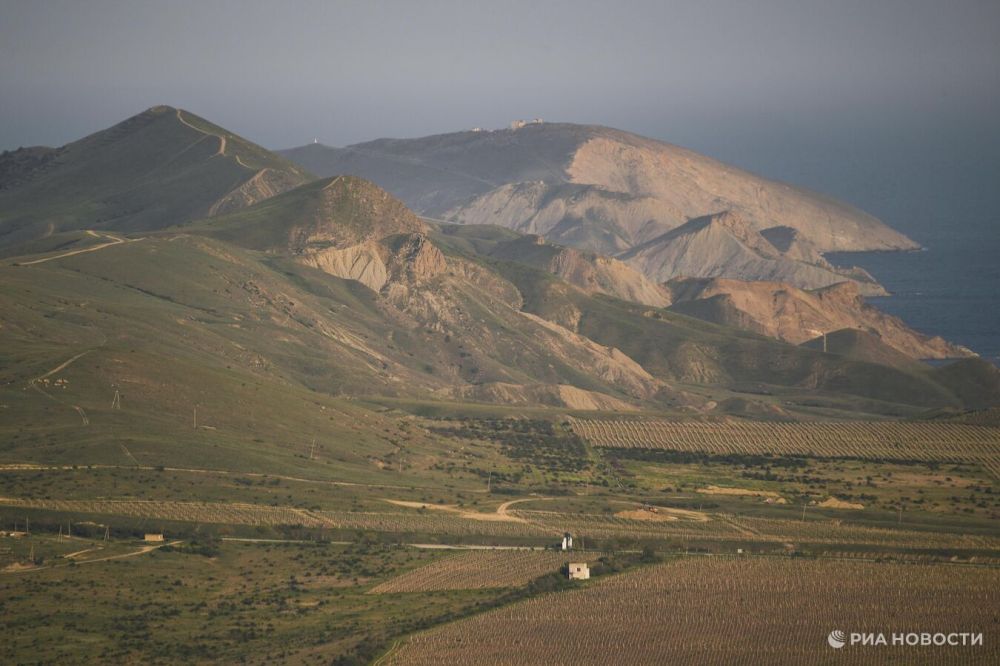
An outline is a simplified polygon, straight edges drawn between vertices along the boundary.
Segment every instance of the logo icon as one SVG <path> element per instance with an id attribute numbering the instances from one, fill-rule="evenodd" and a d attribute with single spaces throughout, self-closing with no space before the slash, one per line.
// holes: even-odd
<path id="1" fill-rule="evenodd" d="M 828 636 L 828 642 L 830 646 L 836 649 L 842 648 L 846 643 L 846 636 L 844 632 L 840 630 L 832 630 Z"/>

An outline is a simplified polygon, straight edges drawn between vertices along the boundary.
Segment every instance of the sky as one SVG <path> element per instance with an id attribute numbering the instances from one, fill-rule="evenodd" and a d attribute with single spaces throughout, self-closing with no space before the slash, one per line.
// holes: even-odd
<path id="1" fill-rule="evenodd" d="M 601 2 L 521 1 L 223 1 L 0 0 L 0 149 L 39 144 L 58 145 L 110 125 L 155 104 L 178 105 L 273 149 L 313 141 L 339 145 L 385 136 L 410 137 L 480 126 L 501 127 L 521 117 L 604 124 L 733 156 L 782 137 L 827 134 L 837 146 L 837 132 L 922 132 L 995 130 L 1000 111 L 1000 3 L 995 0 L 730 0 Z"/>

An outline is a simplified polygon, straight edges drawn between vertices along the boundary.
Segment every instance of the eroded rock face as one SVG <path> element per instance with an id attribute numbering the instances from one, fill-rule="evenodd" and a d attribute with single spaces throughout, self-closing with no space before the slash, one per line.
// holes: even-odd
<path id="1" fill-rule="evenodd" d="M 382 243 L 389 256 L 388 262 L 392 279 L 409 284 L 425 282 L 446 271 L 448 267 L 448 263 L 439 249 L 424 234 L 411 234 L 403 236 L 394 237 Z"/>
<path id="2" fill-rule="evenodd" d="M 787 226 L 797 230 L 823 252 L 868 249 L 916 249 L 916 244 L 871 216 L 849 206 L 797 188 L 765 179 L 682 148 L 611 130 L 596 134 L 578 148 L 566 170 L 573 182 L 598 185 L 612 191 L 651 197 L 666 203 L 684 217 L 674 220 L 674 225 L 720 210 L 734 210 L 759 230 L 775 226 Z"/>
<path id="3" fill-rule="evenodd" d="M 388 270 L 380 254 L 378 244 L 371 241 L 341 249 L 334 247 L 304 252 L 296 258 L 299 262 L 318 269 L 336 277 L 358 281 L 374 291 L 381 291 L 388 280 Z"/>
<path id="4" fill-rule="evenodd" d="M 615 259 L 580 250 L 547 243 L 543 236 L 529 235 L 513 241 L 501 244 L 491 252 L 491 256 L 532 266 L 553 274 L 589 294 L 599 293 L 656 307 L 664 307 L 670 303 L 669 291 L 626 264 Z"/>
<path id="5" fill-rule="evenodd" d="M 447 221 L 465 224 L 492 224 L 543 237 L 552 242 L 621 259 L 656 283 L 678 276 L 725 277 L 733 279 L 783 281 L 808 290 L 849 279 L 858 282 L 866 295 L 882 293 L 880 285 L 861 271 L 839 271 L 825 262 L 821 253 L 834 251 L 917 249 L 917 244 L 864 212 L 820 195 L 763 178 L 676 146 L 605 127 L 546 123 L 511 131 L 463 132 L 411 140 L 383 140 L 341 149 L 318 147 L 291 151 L 313 170 L 360 173 L 389 189 L 420 212 Z M 698 219 L 721 214 L 717 224 L 697 234 L 665 235 Z M 656 299 L 651 290 L 631 291 L 627 297 L 651 305 Z M 726 215 L 739 223 L 727 225 Z"/>
<path id="6" fill-rule="evenodd" d="M 645 398 L 652 396 L 663 387 L 663 383 L 654 377 L 639 364 L 616 348 L 603 346 L 558 324 L 548 321 L 530 313 L 522 312 L 522 316 L 539 325 L 551 333 L 549 346 L 567 355 L 581 355 L 593 374 L 613 385 L 618 386 L 632 395 Z"/>
<path id="7" fill-rule="evenodd" d="M 761 281 L 753 282 L 723 279 L 679 279 L 667 283 L 675 299 L 674 310 L 721 324 L 744 328 L 796 344 L 815 339 L 824 334 L 850 328 L 874 336 L 883 344 L 912 359 L 965 357 L 974 355 L 971 351 L 936 337 L 925 336 L 907 326 L 898 318 L 884 313 L 866 303 L 857 285 L 848 281 L 813 290 L 805 290 L 783 283 Z"/>
<path id="8" fill-rule="evenodd" d="M 380 243 L 371 240 L 343 248 L 333 247 L 306 250 L 296 257 L 299 262 L 321 270 L 336 277 L 358 281 L 374 291 L 381 292 L 390 280 L 408 286 L 425 282 L 448 269 L 448 263 L 442 253 L 421 233 L 390 238 Z"/>
<path id="9" fill-rule="evenodd" d="M 772 234 L 779 246 L 774 245 L 744 217 L 730 210 L 689 221 L 676 229 L 635 247 L 620 256 L 623 261 L 661 282 L 679 277 L 728 278 L 755 281 L 783 282 L 806 290 L 823 287 L 850 280 L 866 295 L 885 295 L 884 289 L 863 271 L 843 271 L 832 266 L 792 230 L 791 238 L 778 238 L 778 234 Z"/>
<path id="10" fill-rule="evenodd" d="M 823 252 L 840 250 L 915 249 L 912 241 L 863 212 L 820 195 L 760 177 L 677 146 L 606 127 L 545 122 L 513 131 L 461 132 L 409 140 L 384 139 L 339 149 L 313 145 L 284 152 L 318 174 L 355 173 L 380 184 L 420 213 L 461 222 L 493 224 L 544 235 L 551 240 L 607 254 L 639 244 L 695 218 L 728 209 L 740 213 L 759 230 L 780 225 L 794 228 Z"/>

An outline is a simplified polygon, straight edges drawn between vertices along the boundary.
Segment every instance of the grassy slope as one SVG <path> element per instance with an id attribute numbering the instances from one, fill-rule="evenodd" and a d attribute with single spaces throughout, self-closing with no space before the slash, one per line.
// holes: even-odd
<path id="1" fill-rule="evenodd" d="M 321 307 L 350 309 L 353 315 L 341 331 L 344 339 L 366 336 L 365 321 L 376 316 L 370 292 L 359 286 L 331 279 L 322 281 L 323 297 L 314 295 L 308 276 L 297 276 L 298 286 L 281 272 L 211 242 L 189 238 L 166 241 L 149 239 L 29 267 L 0 268 L 2 387 L 4 460 L 12 462 L 131 464 L 122 444 L 143 464 L 217 468 L 355 478 L 373 469 L 371 458 L 390 454 L 398 448 L 389 442 L 394 423 L 335 395 L 372 390 L 388 383 L 364 352 L 317 331 L 316 311 Z M 38 386 L 44 393 L 31 387 L 29 382 L 79 354 L 85 354 Z M 315 437 L 323 464 L 304 460 Z M 122 395 L 120 411 L 110 409 L 116 387 Z M 81 406 L 91 422 L 85 427 L 73 406 Z M 199 424 L 213 429 L 191 427 L 196 404 Z M 69 382 L 65 389 L 54 385 L 58 378 Z"/>
<path id="2" fill-rule="evenodd" d="M 367 237 L 380 239 L 393 234 L 426 231 L 426 226 L 398 201 L 370 182 L 350 176 L 343 176 L 316 180 L 265 200 L 247 208 L 187 225 L 184 230 L 208 235 L 243 247 L 262 250 L 300 249 L 309 234 L 331 234 L 342 244 L 357 243 Z"/>
<path id="3" fill-rule="evenodd" d="M 0 455 L 6 463 L 157 465 L 280 473 L 346 480 L 385 478 L 378 465 L 405 458 L 413 476 L 391 483 L 434 483 L 433 459 L 447 450 L 425 434 L 400 432 L 397 420 L 378 415 L 384 407 L 355 400 L 356 396 L 373 395 L 426 400 L 434 389 L 474 379 L 521 382 L 573 381 L 586 388 L 614 392 L 582 367 L 553 356 L 536 339 L 539 327 L 506 306 L 494 304 L 477 287 L 446 275 L 426 289 L 460 307 L 476 332 L 461 340 L 411 320 L 380 302 L 374 293 L 355 282 L 338 279 L 279 257 L 249 252 L 197 235 L 146 238 L 37 264 L 0 266 L 0 409 L 7 415 L 0 426 Z M 317 442 L 317 461 L 307 460 L 313 437 Z M 71 364 L 32 385 L 39 378 L 72 358 Z M 111 409 L 116 389 L 121 393 L 121 409 Z M 196 404 L 200 429 L 192 424 Z"/>
<path id="4" fill-rule="evenodd" d="M 122 230 L 149 230 L 204 216 L 214 204 L 266 167 L 272 188 L 286 189 L 312 179 L 306 171 L 255 145 L 192 114 L 168 107 L 155 107 L 116 125 L 63 147 L 49 163 L 26 182 L 0 194 L 0 245 L 11 247 L 57 231 L 90 228 Z M 225 154 L 219 153 L 223 137 L 226 145 Z"/>

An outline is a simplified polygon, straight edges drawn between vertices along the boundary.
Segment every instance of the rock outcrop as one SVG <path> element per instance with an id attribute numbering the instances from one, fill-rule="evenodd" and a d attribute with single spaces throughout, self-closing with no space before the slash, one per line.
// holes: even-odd
<path id="1" fill-rule="evenodd" d="M 917 244 L 864 212 L 817 194 L 763 178 L 676 146 L 605 127 L 542 123 L 511 130 L 454 133 L 409 140 L 379 140 L 339 149 L 314 145 L 283 152 L 319 174 L 353 173 L 373 180 L 426 216 L 463 224 L 493 224 L 544 237 L 556 243 L 619 258 L 631 257 L 633 264 L 654 281 L 680 275 L 715 275 L 743 280 L 783 280 L 803 288 L 814 288 L 846 279 L 857 281 L 869 295 L 880 289 L 863 271 L 837 271 L 822 259 L 823 252 L 837 251 L 917 249 Z M 737 260 L 728 266 L 716 261 L 713 272 L 688 272 L 696 260 L 682 261 L 676 251 L 658 247 L 655 241 L 674 229 L 722 212 L 730 213 L 769 247 L 761 258 L 753 256 L 755 244 L 734 248 L 728 239 L 718 239 Z"/>
<path id="2" fill-rule="evenodd" d="M 493 257 L 516 262 L 542 269 L 591 294 L 598 293 L 657 307 L 663 307 L 670 303 L 669 291 L 630 266 L 620 261 L 592 253 L 547 243 L 541 236 L 531 235 L 498 245 L 489 255 Z"/>
<path id="3" fill-rule="evenodd" d="M 721 324 L 747 329 L 796 344 L 800 344 L 843 329 L 853 329 L 874 337 L 882 344 L 911 359 L 968 357 L 975 355 L 970 350 L 947 342 L 941 338 L 927 336 L 911 329 L 899 318 L 889 315 L 866 303 L 856 284 L 851 282 L 842 282 L 825 288 L 805 290 L 777 282 L 752 282 L 722 279 L 679 279 L 667 283 L 674 300 L 671 310 Z"/>
<path id="4" fill-rule="evenodd" d="M 678 277 L 720 277 L 754 281 L 782 282 L 806 289 L 813 289 L 851 280 L 864 295 L 885 295 L 885 291 L 871 276 L 861 270 L 841 271 L 824 260 L 811 244 L 801 241 L 796 231 L 784 236 L 792 236 L 787 243 L 778 242 L 778 247 L 739 214 L 728 211 L 698 218 L 660 236 L 635 247 L 619 256 L 622 260 L 655 280 L 662 282 Z"/>

